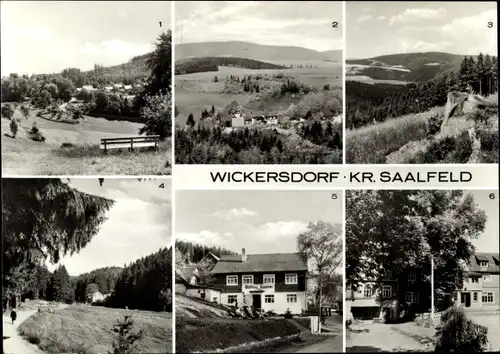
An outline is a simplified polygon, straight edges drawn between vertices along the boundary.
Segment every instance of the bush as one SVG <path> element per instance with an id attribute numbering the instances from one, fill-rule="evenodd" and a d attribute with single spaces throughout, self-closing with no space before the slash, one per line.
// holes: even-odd
<path id="1" fill-rule="evenodd" d="M 436 352 L 482 352 L 487 350 L 488 341 L 487 338 L 487 328 L 476 324 L 467 318 L 462 308 L 454 306 L 444 312 L 441 316 L 441 322 L 437 330 L 436 337 L 437 339 L 435 349 Z"/>
<path id="2" fill-rule="evenodd" d="M 28 134 L 29 139 L 30 139 L 37 142 L 45 142 L 46 139 L 45 138 L 39 129 L 36 125 L 36 122 L 34 122 L 32 127 Z"/>
<path id="3" fill-rule="evenodd" d="M 498 108 L 492 107 L 488 107 L 484 109 L 477 108 L 467 117 L 477 123 L 487 123 L 490 118 L 495 115 L 498 115 Z"/>
<path id="4" fill-rule="evenodd" d="M 10 124 L 10 129 L 14 138 L 16 137 L 18 130 L 18 125 L 16 120 L 15 119 L 11 119 Z"/>
<path id="5" fill-rule="evenodd" d="M 293 314 L 291 312 L 289 308 L 288 308 L 285 313 L 284 316 L 285 319 L 291 319 L 293 318 Z"/>
<path id="6" fill-rule="evenodd" d="M 443 115 L 438 113 L 433 115 L 426 120 L 426 123 L 427 137 L 431 137 L 438 133 L 440 131 L 441 125 L 444 119 Z"/>
<path id="7" fill-rule="evenodd" d="M 122 354 L 137 353 L 137 349 L 134 343 L 142 338 L 143 334 L 142 330 L 135 332 L 133 330 L 134 323 L 131 316 L 125 315 L 123 320 L 118 320 L 113 329 L 114 333 L 118 333 L 118 340 L 113 342 L 113 351 L 109 354 Z"/>

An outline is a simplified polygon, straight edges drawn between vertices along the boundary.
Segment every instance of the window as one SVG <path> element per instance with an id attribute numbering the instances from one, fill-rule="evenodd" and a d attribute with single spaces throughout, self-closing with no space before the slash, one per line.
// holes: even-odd
<path id="1" fill-rule="evenodd" d="M 297 295 L 295 294 L 287 294 L 287 303 L 296 303 L 297 301 Z"/>
<path id="2" fill-rule="evenodd" d="M 406 302 L 409 303 L 418 303 L 419 301 L 419 293 L 417 292 L 407 292 L 406 295 Z"/>
<path id="3" fill-rule="evenodd" d="M 479 278 L 477 277 L 471 277 L 470 280 L 471 283 L 479 283 Z"/>
<path id="4" fill-rule="evenodd" d="M 491 274 L 484 274 L 482 279 L 484 280 L 482 281 L 491 281 Z"/>
<path id="5" fill-rule="evenodd" d="M 416 274 L 410 273 L 412 274 L 408 274 L 408 282 L 411 283 L 415 282 L 416 280 Z"/>
<path id="6" fill-rule="evenodd" d="M 242 284 L 253 284 L 254 282 L 254 280 L 253 275 L 243 275 L 242 278 Z"/>
<path id="7" fill-rule="evenodd" d="M 391 298 L 392 296 L 392 287 L 389 285 L 384 285 L 382 289 L 382 295 L 384 299 L 387 298 Z"/>
<path id="8" fill-rule="evenodd" d="M 475 292 L 473 294 L 473 301 L 476 302 L 478 301 L 478 294 L 479 293 Z"/>
<path id="9" fill-rule="evenodd" d="M 370 298 L 372 297 L 372 293 L 373 293 L 371 288 L 370 286 L 366 286 L 364 289 L 364 290 L 363 294 L 365 298 Z"/>
<path id="10" fill-rule="evenodd" d="M 264 297 L 265 303 L 274 303 L 274 295 L 265 295 L 265 299 Z"/>
<path id="11" fill-rule="evenodd" d="M 227 303 L 230 304 L 236 303 L 237 301 L 237 295 L 228 295 L 227 299 Z"/>
<path id="12" fill-rule="evenodd" d="M 286 274 L 285 277 L 285 284 L 297 284 L 298 282 L 297 278 L 297 274 L 295 273 L 293 274 Z"/>
<path id="13" fill-rule="evenodd" d="M 482 302 L 485 303 L 493 303 L 494 301 L 493 297 L 493 293 L 491 292 L 483 292 L 482 295 Z"/>
<path id="14" fill-rule="evenodd" d="M 275 275 L 273 274 L 264 274 L 263 279 L 263 283 L 266 284 L 275 284 Z"/>
<path id="15" fill-rule="evenodd" d="M 481 267 L 488 267 L 488 261 L 481 261 L 480 264 Z"/>
<path id="16" fill-rule="evenodd" d="M 237 286 L 238 284 L 238 276 L 236 275 L 230 275 L 226 276 L 226 285 L 229 286 Z"/>

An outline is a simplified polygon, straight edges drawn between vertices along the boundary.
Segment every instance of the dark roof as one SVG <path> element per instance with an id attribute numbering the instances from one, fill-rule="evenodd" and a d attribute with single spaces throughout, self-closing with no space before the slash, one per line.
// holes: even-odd
<path id="1" fill-rule="evenodd" d="M 196 266 L 176 266 L 175 271 L 176 269 L 176 281 L 180 280 L 189 283 L 196 269 Z"/>
<path id="2" fill-rule="evenodd" d="M 224 274 L 250 272 L 261 272 L 292 271 L 307 271 L 308 269 L 307 264 L 300 258 L 299 253 L 284 253 L 282 254 L 259 254 L 247 255 L 247 260 L 243 263 L 240 255 L 227 255 L 221 256 L 219 261 L 215 266 L 212 271 L 213 274 Z"/>
<path id="3" fill-rule="evenodd" d="M 470 257 L 469 264 L 469 272 L 492 273 L 499 273 L 499 261 L 498 263 L 499 253 L 476 253 Z M 480 266 L 480 261 L 488 261 L 488 267 L 485 269 Z"/>

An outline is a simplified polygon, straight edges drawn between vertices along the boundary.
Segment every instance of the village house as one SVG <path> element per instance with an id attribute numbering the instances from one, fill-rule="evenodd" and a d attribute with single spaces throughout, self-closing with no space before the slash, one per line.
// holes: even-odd
<path id="1" fill-rule="evenodd" d="M 245 123 L 245 120 L 242 114 L 238 112 L 239 113 L 234 114 L 231 120 L 231 127 L 244 127 Z"/>
<path id="2" fill-rule="evenodd" d="M 196 264 L 189 262 L 190 256 L 188 251 L 184 264 L 178 264 L 175 269 L 175 292 L 181 294 L 192 297 L 204 299 L 213 302 L 219 302 L 219 297 L 220 291 L 206 284 L 200 285 L 199 270 L 201 268 L 211 271 L 219 259 L 219 258 L 210 252 L 201 260 Z"/>
<path id="3" fill-rule="evenodd" d="M 236 306 L 247 306 L 266 311 L 273 311 L 278 314 L 284 314 L 288 309 L 295 314 L 299 314 L 307 309 L 306 284 L 306 279 L 308 272 L 308 265 L 300 258 L 298 253 L 274 254 L 257 254 L 247 255 L 244 248 L 240 255 L 221 256 L 212 271 L 214 278 L 213 287 L 220 290 L 220 304 Z"/>
<path id="4" fill-rule="evenodd" d="M 425 284 L 423 280 L 426 275 L 417 269 L 408 269 L 396 279 L 389 277 L 379 282 L 367 280 L 362 282 L 357 291 L 346 289 L 346 310 L 356 319 L 370 320 L 375 319 L 383 319 L 384 314 L 388 312 L 391 319 L 395 319 L 399 315 L 400 305 L 412 306 L 417 313 L 429 311 L 431 307 L 431 295 L 429 286 Z M 462 289 L 453 294 L 454 304 L 472 310 L 499 310 L 499 255 L 490 253 L 477 253 L 472 255 L 466 268 Z"/>
<path id="5" fill-rule="evenodd" d="M 499 296 L 499 253 L 475 253 L 470 259 L 467 269 L 462 289 L 453 295 L 455 302 L 467 309 L 486 310 L 486 311 L 493 310 L 497 311 L 500 309 Z"/>

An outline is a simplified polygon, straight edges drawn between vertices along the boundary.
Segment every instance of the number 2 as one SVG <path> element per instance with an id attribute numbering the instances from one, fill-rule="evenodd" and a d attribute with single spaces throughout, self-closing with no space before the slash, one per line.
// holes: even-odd
<path id="1" fill-rule="evenodd" d="M 335 21 L 333 22 L 332 23 L 332 27 L 334 28 L 338 28 L 338 23 L 339 22 Z"/>

